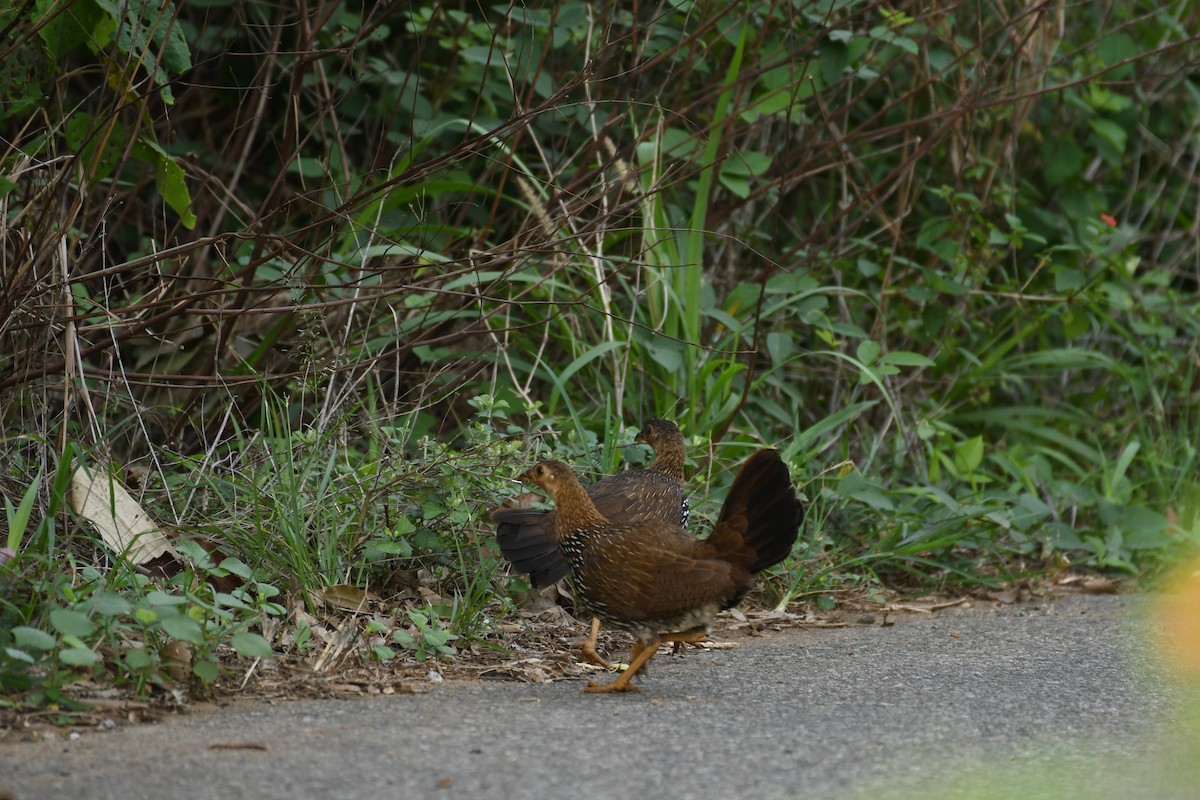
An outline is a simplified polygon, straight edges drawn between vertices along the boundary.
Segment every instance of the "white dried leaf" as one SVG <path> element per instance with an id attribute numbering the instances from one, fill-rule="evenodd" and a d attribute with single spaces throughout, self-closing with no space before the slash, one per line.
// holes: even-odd
<path id="1" fill-rule="evenodd" d="M 106 473 L 92 475 L 85 467 L 78 467 L 72 475 L 68 498 L 71 506 L 77 515 L 94 526 L 107 546 L 137 566 L 168 554 L 179 560 L 179 554 L 159 527 L 118 482 Z"/>

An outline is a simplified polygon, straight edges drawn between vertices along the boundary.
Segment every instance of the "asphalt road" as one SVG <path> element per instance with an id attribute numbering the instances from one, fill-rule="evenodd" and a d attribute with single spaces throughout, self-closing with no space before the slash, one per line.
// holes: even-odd
<path id="1" fill-rule="evenodd" d="M 492 681 L 444 685 L 426 694 L 238 706 L 80 738 L 0 747 L 0 787 L 21 800 L 56 798 L 188 800 L 248 798 L 625 798 L 651 794 L 667 798 L 1150 798 L 1200 798 L 1200 730 L 1185 724 L 1188 690 L 1160 674 L 1157 651 L 1142 638 L 1153 623 L 1138 613 L 1146 602 L 1128 597 L 1086 597 L 1000 608 L 946 609 L 928 618 L 893 625 L 793 631 L 745 641 L 740 647 L 655 659 L 638 695 L 584 695 L 577 681 L 537 685 Z M 269 749 L 213 749 L 231 743 L 265 744 Z"/>

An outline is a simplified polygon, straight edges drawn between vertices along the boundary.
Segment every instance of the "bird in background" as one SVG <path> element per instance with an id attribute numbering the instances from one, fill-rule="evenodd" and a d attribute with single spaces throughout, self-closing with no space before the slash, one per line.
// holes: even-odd
<path id="1" fill-rule="evenodd" d="M 634 438 L 649 445 L 656 455 L 647 469 L 629 469 L 603 479 L 586 489 L 593 504 L 606 519 L 620 523 L 659 521 L 683 527 L 689 520 L 689 506 L 683 486 L 686 451 L 684 439 L 676 423 L 663 419 L 650 419 Z M 528 573 L 533 587 L 540 588 L 554 584 L 569 574 L 570 568 L 566 557 L 559 546 L 555 511 L 524 508 L 497 508 L 490 513 L 491 521 L 496 524 L 496 539 L 503 556 L 519 572 Z M 581 646 L 583 659 L 606 668 L 611 666 L 596 650 L 600 621 L 593 616 L 589 637 Z"/>
<path id="2" fill-rule="evenodd" d="M 603 623 L 632 633 L 635 638 L 628 670 L 608 684 L 588 683 L 587 692 L 637 691 L 630 679 L 643 669 L 664 642 L 697 642 L 706 637 L 716 614 L 737 604 L 750 591 L 756 574 L 789 556 L 804 515 L 786 466 L 775 450 L 760 450 L 746 460 L 732 484 L 710 536 L 699 541 L 674 522 L 661 520 L 615 521 L 605 517 L 570 467 L 558 461 L 541 461 L 520 477 L 546 491 L 555 503 L 554 529 L 559 548 L 570 567 L 577 598 Z"/>

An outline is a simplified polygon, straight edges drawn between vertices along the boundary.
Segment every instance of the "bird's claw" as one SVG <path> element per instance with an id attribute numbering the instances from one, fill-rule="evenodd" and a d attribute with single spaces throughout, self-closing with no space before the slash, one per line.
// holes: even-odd
<path id="1" fill-rule="evenodd" d="M 601 656 L 589 642 L 585 642 L 580 646 L 581 650 L 580 659 L 585 662 L 590 663 L 608 670 L 613 669 L 613 665 Z"/>

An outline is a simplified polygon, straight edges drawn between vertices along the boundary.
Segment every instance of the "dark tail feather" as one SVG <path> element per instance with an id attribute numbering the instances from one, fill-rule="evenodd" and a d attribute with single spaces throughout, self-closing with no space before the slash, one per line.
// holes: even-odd
<path id="1" fill-rule="evenodd" d="M 775 450 L 761 450 L 752 455 L 744 464 L 733 483 L 709 541 L 712 546 L 753 574 L 785 559 L 791 552 L 805 511 L 796 497 L 788 469 Z"/>
<path id="2" fill-rule="evenodd" d="M 536 588 L 548 586 L 568 575 L 569 567 L 559 549 L 553 526 L 553 518 L 545 511 L 533 509 L 502 509 L 491 512 L 491 520 L 497 525 L 496 539 L 503 556 L 519 572 L 529 574 L 532 585 Z"/>

